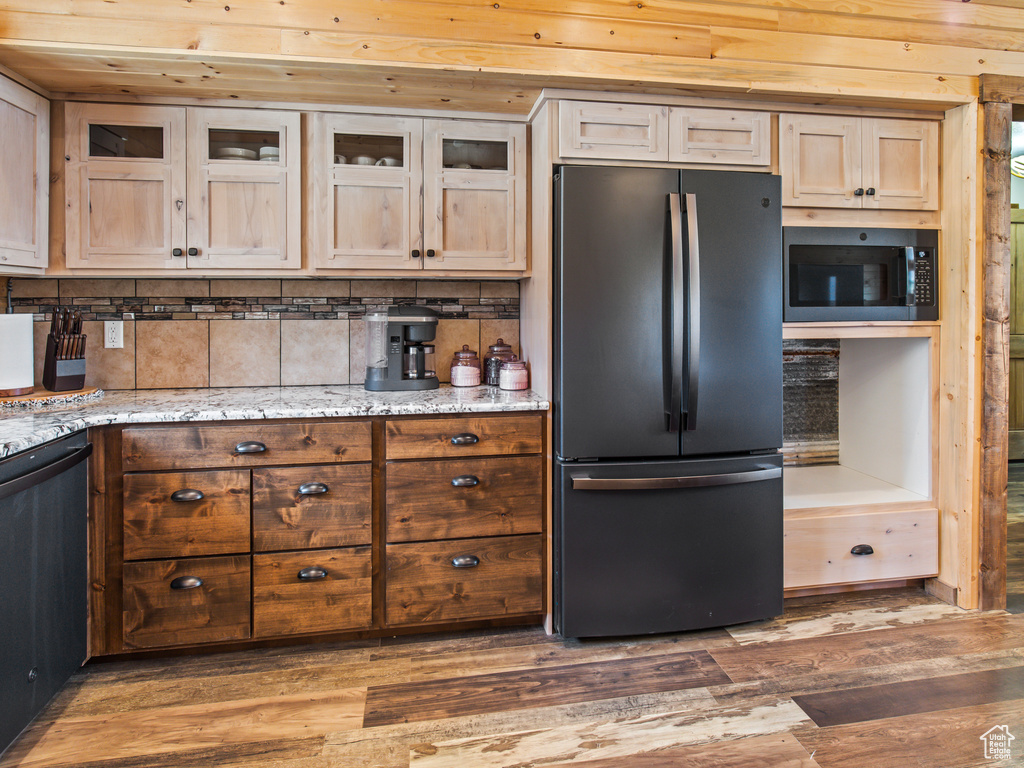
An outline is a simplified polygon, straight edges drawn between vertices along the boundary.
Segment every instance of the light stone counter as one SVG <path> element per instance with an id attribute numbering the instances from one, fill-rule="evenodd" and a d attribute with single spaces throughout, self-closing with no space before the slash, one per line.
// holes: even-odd
<path id="1" fill-rule="evenodd" d="M 490 387 L 455 388 L 448 386 L 425 392 L 369 392 L 358 386 L 227 388 L 120 391 L 108 391 L 99 399 L 81 403 L 49 406 L 33 410 L 0 410 L 0 459 L 90 427 L 112 424 L 402 415 L 417 415 L 549 410 L 549 402 L 530 391 L 505 391 Z"/>

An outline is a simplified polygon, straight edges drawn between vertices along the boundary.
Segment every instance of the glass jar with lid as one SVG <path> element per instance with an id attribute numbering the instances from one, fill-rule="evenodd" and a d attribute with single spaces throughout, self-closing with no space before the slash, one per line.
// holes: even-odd
<path id="1" fill-rule="evenodd" d="M 500 369 L 499 386 L 501 390 L 524 390 L 528 388 L 528 372 L 525 362 L 512 355 L 510 360 L 503 361 Z"/>
<path id="2" fill-rule="evenodd" d="M 500 372 L 502 363 L 514 357 L 512 347 L 504 342 L 503 338 L 498 338 L 497 342 L 489 347 L 488 351 L 484 359 L 484 367 L 483 371 L 485 383 L 490 386 L 499 386 Z"/>
<path id="3" fill-rule="evenodd" d="M 452 386 L 465 387 L 478 386 L 481 382 L 481 366 L 477 351 L 469 349 L 468 345 L 463 345 L 462 350 L 455 352 L 452 359 L 450 381 Z"/>

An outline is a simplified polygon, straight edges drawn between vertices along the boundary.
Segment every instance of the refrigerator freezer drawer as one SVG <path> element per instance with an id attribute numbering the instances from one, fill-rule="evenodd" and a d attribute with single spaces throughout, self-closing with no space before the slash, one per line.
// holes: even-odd
<path id="1" fill-rule="evenodd" d="M 555 617 L 557 630 L 566 637 L 615 636 L 681 631 L 746 622 L 778 615 L 783 611 L 782 512 L 781 455 L 689 461 L 625 462 L 557 466 L 557 519 L 555 549 Z M 588 489 L 586 481 L 611 481 L 613 488 Z M 654 485 L 650 488 L 629 487 L 630 483 Z"/>

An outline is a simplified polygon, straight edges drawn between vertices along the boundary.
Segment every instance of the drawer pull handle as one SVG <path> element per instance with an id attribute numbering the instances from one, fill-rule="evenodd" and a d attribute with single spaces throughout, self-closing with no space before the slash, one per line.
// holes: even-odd
<path id="1" fill-rule="evenodd" d="M 479 438 L 477 435 L 470 433 L 462 433 L 452 437 L 450 441 L 452 445 L 456 446 L 465 445 L 471 445 L 479 442 Z"/>
<path id="2" fill-rule="evenodd" d="M 176 590 L 185 590 L 197 588 L 203 586 L 203 581 L 201 578 L 194 576 L 180 576 L 171 581 L 170 588 Z"/>
<path id="3" fill-rule="evenodd" d="M 463 556 L 458 556 L 452 559 L 452 565 L 457 568 L 469 568 L 478 566 L 480 564 L 480 560 L 477 556 L 471 555 L 465 555 Z"/>
<path id="4" fill-rule="evenodd" d="M 473 487 L 480 484 L 479 478 L 473 475 L 464 475 L 455 477 L 451 481 L 451 485 L 455 487 Z"/>
<path id="5" fill-rule="evenodd" d="M 328 571 L 322 567 L 316 566 L 312 566 L 310 567 L 304 568 L 298 572 L 298 579 L 304 581 L 312 581 L 324 579 L 328 576 Z"/>
<path id="6" fill-rule="evenodd" d="M 204 496 L 203 492 L 199 490 L 186 488 L 173 492 L 170 497 L 173 502 L 192 502 L 202 500 Z"/>
<path id="7" fill-rule="evenodd" d="M 326 484 L 318 482 L 312 482 L 308 483 L 305 483 L 299 486 L 298 493 L 301 495 L 314 495 L 327 493 L 330 490 Z"/>
<path id="8" fill-rule="evenodd" d="M 234 450 L 234 454 L 260 453 L 268 451 L 264 443 L 256 441 L 244 441 L 246 442 L 241 442 L 236 445 Z"/>
<path id="9" fill-rule="evenodd" d="M 874 551 L 871 545 L 867 544 L 861 544 L 854 546 L 851 550 L 851 554 L 858 556 L 873 555 Z"/>

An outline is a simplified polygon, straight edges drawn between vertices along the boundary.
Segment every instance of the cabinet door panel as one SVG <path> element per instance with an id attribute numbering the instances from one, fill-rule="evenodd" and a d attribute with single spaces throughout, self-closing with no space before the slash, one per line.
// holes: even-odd
<path id="1" fill-rule="evenodd" d="M 539 453 L 542 445 L 541 420 L 538 414 L 519 414 L 508 416 L 470 416 L 451 419 L 429 419 L 389 420 L 386 425 L 387 459 L 459 458 L 469 456 L 505 455 Z"/>
<path id="2" fill-rule="evenodd" d="M 861 187 L 860 170 L 861 122 L 859 118 L 782 114 L 780 118 L 779 133 L 779 151 L 783 182 L 783 205 L 821 207 L 860 208 L 862 197 L 854 194 L 855 190 Z"/>
<path id="3" fill-rule="evenodd" d="M 371 466 L 367 464 L 337 466 L 331 465 L 253 469 L 253 547 L 257 551 L 346 546 L 371 544 Z"/>
<path id="4" fill-rule="evenodd" d="M 741 165 L 769 165 L 771 158 L 770 114 L 766 112 L 751 112 L 717 109 L 671 108 L 669 122 L 669 159 L 674 162 L 684 162 Z"/>
<path id="5" fill-rule="evenodd" d="M 389 542 L 535 533 L 541 532 L 543 511 L 542 494 L 544 473 L 542 456 L 459 460 L 390 462 L 387 467 L 387 538 Z"/>
<path id="6" fill-rule="evenodd" d="M 253 559 L 253 609 L 254 637 L 367 628 L 371 623 L 371 548 L 367 547 L 255 555 Z"/>
<path id="7" fill-rule="evenodd" d="M 425 269 L 524 269 L 526 265 L 525 126 L 467 121 L 427 120 L 424 125 L 424 216 L 423 241 L 426 250 Z"/>
<path id="8" fill-rule="evenodd" d="M 539 612 L 542 608 L 542 565 L 543 543 L 540 534 L 489 538 L 388 545 L 386 549 L 387 571 L 386 604 L 386 622 L 391 625 L 479 618 L 491 618 Z M 468 567 L 456 567 L 455 563 L 468 561 L 477 563 Z"/>
<path id="9" fill-rule="evenodd" d="M 933 121 L 873 119 L 864 118 L 863 154 L 863 186 L 876 192 L 865 196 L 863 204 L 864 208 L 915 210 L 938 210 L 938 124 Z"/>
<path id="10" fill-rule="evenodd" d="M 49 103 L 40 96 L 5 78 L 0 77 L 0 156 L 0 244 L 0 271 L 7 267 L 25 267 L 41 269 L 48 265 L 49 117 Z"/>
<path id="11" fill-rule="evenodd" d="M 249 503 L 250 489 L 248 470 L 222 470 L 206 472 L 183 472 L 163 474 L 129 474 L 124 476 L 124 558 L 128 560 L 239 553 L 249 551 Z"/>
<path id="12" fill-rule="evenodd" d="M 263 110 L 195 109 L 188 112 L 189 224 L 188 246 L 198 252 L 188 257 L 189 268 L 296 269 L 301 268 L 301 240 L 300 117 L 298 113 Z M 259 159 L 266 151 L 275 149 L 278 154 Z"/>
<path id="13" fill-rule="evenodd" d="M 419 119 L 323 114 L 314 116 L 312 175 L 314 192 L 312 236 L 318 267 L 329 269 L 380 269 L 395 270 L 422 269 L 422 141 L 423 121 Z"/>
<path id="14" fill-rule="evenodd" d="M 644 105 L 624 104 L 604 104 L 585 102 L 560 101 L 559 106 L 559 155 L 564 158 L 581 158 L 664 161 L 669 160 L 668 137 L 668 108 Z"/>
<path id="15" fill-rule="evenodd" d="M 250 556 L 233 556 L 126 563 L 124 567 L 123 592 L 123 634 L 125 648 L 143 648 L 247 639 L 250 635 Z M 200 581 L 199 585 L 188 588 L 175 588 L 172 584 L 182 577 Z"/>
<path id="16" fill-rule="evenodd" d="M 186 249 L 185 152 L 185 108 L 173 107 L 140 107 L 120 105 L 67 103 L 66 172 L 66 261 L 68 268 L 132 268 L 184 269 L 185 258 L 172 256 L 173 249 Z"/>

